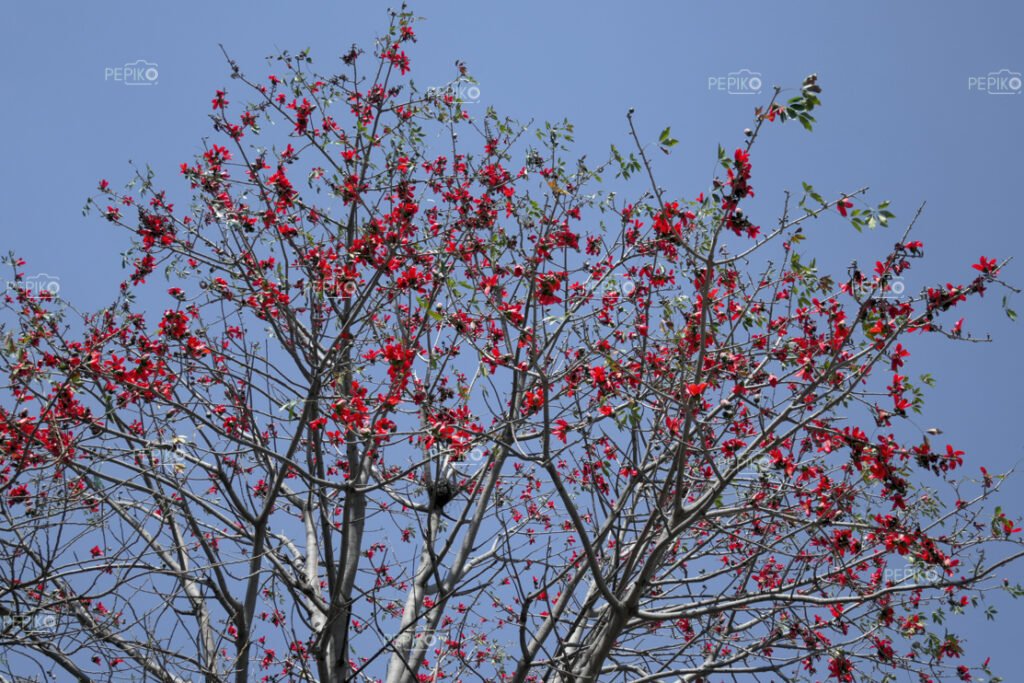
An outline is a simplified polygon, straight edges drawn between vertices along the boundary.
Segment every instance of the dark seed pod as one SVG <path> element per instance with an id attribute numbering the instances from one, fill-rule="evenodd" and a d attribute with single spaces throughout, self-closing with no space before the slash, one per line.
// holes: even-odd
<path id="1" fill-rule="evenodd" d="M 446 478 L 442 478 L 434 482 L 430 495 L 431 508 L 440 510 L 458 494 L 458 488 L 455 483 Z"/>
<path id="2" fill-rule="evenodd" d="M 722 412 L 723 417 L 727 420 L 731 420 L 735 415 L 735 404 L 728 399 L 721 400 Z"/>

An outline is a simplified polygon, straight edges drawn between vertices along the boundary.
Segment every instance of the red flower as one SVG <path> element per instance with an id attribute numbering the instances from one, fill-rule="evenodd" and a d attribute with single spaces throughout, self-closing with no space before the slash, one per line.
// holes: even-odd
<path id="1" fill-rule="evenodd" d="M 175 339 L 183 339 L 188 333 L 188 315 L 182 311 L 167 310 L 159 326 L 160 333 Z"/>
<path id="2" fill-rule="evenodd" d="M 562 442 L 563 444 L 567 442 L 566 433 L 569 424 L 563 419 L 558 419 L 554 421 L 556 426 L 552 430 L 552 434 Z"/>
<path id="3" fill-rule="evenodd" d="M 980 467 L 980 470 L 983 476 L 983 483 L 985 488 L 990 488 L 993 484 L 993 479 L 985 467 Z"/>
<path id="4" fill-rule="evenodd" d="M 557 272 L 541 274 L 536 277 L 537 293 L 538 293 L 537 300 L 540 305 L 548 305 L 560 303 L 562 300 L 558 295 L 567 274 L 564 272 Z"/>
<path id="5" fill-rule="evenodd" d="M 951 445 L 947 444 L 945 459 L 941 466 L 943 471 L 947 469 L 952 470 L 963 464 L 963 459 L 964 451 L 960 450 L 955 450 Z"/>
<path id="6" fill-rule="evenodd" d="M 215 96 L 215 97 L 212 101 L 212 107 L 214 110 L 218 109 L 224 109 L 229 102 L 226 99 L 226 92 L 221 90 L 217 90 Z"/>
<path id="7" fill-rule="evenodd" d="M 707 388 L 709 385 L 705 382 L 698 384 L 688 384 L 686 389 L 689 396 L 693 397 L 700 396 Z"/>
<path id="8" fill-rule="evenodd" d="M 995 274 L 998 270 L 996 259 L 988 259 L 981 255 L 979 263 L 972 265 L 972 268 L 983 273 Z"/>
<path id="9" fill-rule="evenodd" d="M 96 544 L 90 551 L 93 558 L 102 557 L 103 553 L 102 549 Z"/>
<path id="10" fill-rule="evenodd" d="M 843 217 L 847 217 L 847 210 L 853 207 L 853 203 L 849 198 L 844 198 L 837 203 L 836 207 L 839 212 Z"/>
<path id="11" fill-rule="evenodd" d="M 909 356 L 910 354 L 901 344 L 897 343 L 891 358 L 891 367 L 893 371 L 904 365 L 903 358 Z"/>
<path id="12" fill-rule="evenodd" d="M 10 489 L 8 492 L 8 501 L 9 505 L 15 505 L 21 503 L 27 503 L 30 498 L 30 494 L 27 485 L 20 485 Z"/>
<path id="13" fill-rule="evenodd" d="M 852 682 L 854 679 L 853 675 L 854 669 L 852 662 L 843 655 L 840 655 L 829 660 L 828 668 L 830 673 L 830 677 L 842 682 Z"/>
<path id="14" fill-rule="evenodd" d="M 383 57 L 389 61 L 390 61 L 393 66 L 398 68 L 403 76 L 410 70 L 410 61 L 405 52 L 397 49 L 397 43 L 391 49 L 383 53 Z"/>

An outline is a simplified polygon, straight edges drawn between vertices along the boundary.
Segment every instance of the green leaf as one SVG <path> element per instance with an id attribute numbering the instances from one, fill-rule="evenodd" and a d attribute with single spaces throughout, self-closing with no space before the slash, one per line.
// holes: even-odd
<path id="1" fill-rule="evenodd" d="M 679 141 L 671 137 L 671 132 L 670 127 L 666 127 L 661 133 L 659 137 L 659 144 L 664 148 L 670 148 L 676 145 Z"/>
<path id="2" fill-rule="evenodd" d="M 294 399 L 284 403 L 280 406 L 279 411 L 283 412 L 287 412 L 290 419 L 296 419 L 297 415 L 296 407 L 298 406 L 299 401 L 298 399 Z"/>
<path id="3" fill-rule="evenodd" d="M 1007 298 L 1005 295 L 1002 299 L 1002 306 L 1007 317 L 1012 321 L 1016 321 L 1017 317 L 1017 313 L 1007 305 Z"/>

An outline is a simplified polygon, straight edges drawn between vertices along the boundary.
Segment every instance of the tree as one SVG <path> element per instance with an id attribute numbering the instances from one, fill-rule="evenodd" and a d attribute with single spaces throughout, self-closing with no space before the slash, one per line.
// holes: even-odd
<path id="1" fill-rule="evenodd" d="M 761 134 L 790 119 L 812 128 L 821 90 L 814 75 L 792 93 L 775 91 L 707 191 L 687 200 L 662 190 L 630 111 L 631 153 L 615 148 L 599 165 L 571 158 L 572 125 L 548 124 L 535 133 L 489 110 L 472 117 L 464 96 L 474 82 L 462 63 L 449 86 L 421 91 L 407 78 L 414 19 L 403 8 L 370 54 L 352 47 L 340 75 L 320 75 L 306 52 L 277 56 L 275 75 L 253 81 L 229 58 L 232 83 L 211 101 L 216 141 L 180 170 L 191 190 L 191 208 L 181 212 L 147 170 L 120 192 L 104 180 L 87 206 L 133 235 L 129 275 L 110 306 L 86 316 L 28 282 L 15 256 L 2 333 L 5 406 L 0 409 L 0 617 L 10 671 L 64 680 L 277 681 L 893 680 L 908 671 L 925 680 L 971 680 L 955 618 L 993 589 L 1020 594 L 1001 574 L 1022 552 L 1012 516 L 993 504 L 1003 476 L 963 474 L 965 454 L 915 426 L 928 376 L 911 381 L 909 350 L 918 334 L 963 337 L 950 310 L 998 285 L 1004 263 L 982 256 L 968 279 L 901 294 L 892 285 L 925 252 L 909 228 L 871 270 L 826 276 L 797 251 L 811 218 L 840 214 L 857 229 L 890 223 L 887 205 L 870 206 L 862 190 L 827 199 L 808 185 L 772 229 L 761 229 L 742 207 L 752 194 L 751 152 Z M 655 145 L 668 153 L 676 142 L 666 128 Z M 160 269 L 170 286 L 165 293 L 150 288 Z M 599 189 L 607 174 L 615 176 L 615 193 Z"/>

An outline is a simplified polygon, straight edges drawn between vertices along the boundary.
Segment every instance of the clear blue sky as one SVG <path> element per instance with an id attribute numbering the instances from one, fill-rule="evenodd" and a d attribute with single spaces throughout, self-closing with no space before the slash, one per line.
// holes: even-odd
<path id="1" fill-rule="evenodd" d="M 577 126 L 578 151 L 596 159 L 613 143 L 626 147 L 625 110 L 634 106 L 642 134 L 651 140 L 668 124 L 681 143 L 671 157 L 656 156 L 661 184 L 690 198 L 708 186 L 717 144 L 736 148 L 759 98 L 708 89 L 708 79 L 744 69 L 759 73 L 766 93 L 772 84 L 795 86 L 815 71 L 824 90 L 817 131 L 809 136 L 796 126 L 772 129 L 753 154 L 757 222 L 769 226 L 781 207 L 782 190 L 809 180 L 827 196 L 869 185 L 874 200 L 890 199 L 898 220 L 894 228 L 860 239 L 836 217 L 814 223 L 806 249 L 840 273 L 854 256 L 865 262 L 891 244 L 921 201 L 928 204 L 915 237 L 925 242 L 928 258 L 908 276 L 908 287 L 972 276 L 968 266 L 980 256 L 1017 256 L 1007 275 L 1024 285 L 1024 240 L 1015 201 L 1021 196 L 1024 104 L 1021 90 L 1000 96 L 969 87 L 969 79 L 1005 69 L 1024 72 L 1024 6 L 1016 2 L 936 3 L 688 2 L 604 3 L 521 0 L 507 3 L 418 3 L 412 9 L 429 20 L 417 27 L 420 43 L 412 48 L 413 74 L 421 87 L 450 80 L 455 59 L 463 59 L 480 83 L 481 101 L 519 119 L 571 119 Z M 81 218 L 80 209 L 101 176 L 117 187 L 130 178 L 128 160 L 150 165 L 167 186 L 182 191 L 177 167 L 191 158 L 210 129 L 207 116 L 213 91 L 230 83 L 218 42 L 251 74 L 265 73 L 265 55 L 310 47 L 322 69 L 353 42 L 367 43 L 386 24 L 385 3 L 207 3 L 183 2 L 6 3 L 0 32 L 3 99 L 0 128 L 6 135 L 0 169 L 0 246 L 29 259 L 28 271 L 59 277 L 62 293 L 84 311 L 108 302 L 119 280 L 124 236 L 97 217 Z M 1008 469 L 1024 456 L 1018 383 L 1022 381 L 1024 326 L 1005 320 L 995 291 L 969 314 L 964 330 L 994 337 L 992 345 L 915 343 L 912 371 L 932 371 L 938 380 L 922 422 L 943 427 L 949 440 L 968 452 L 968 471 Z M 995 624 L 973 616 L 972 653 L 992 653 L 994 666 L 1011 680 L 1024 661 L 1018 637 L 1024 605 L 1003 604 Z M 141 60 L 156 65 L 157 85 L 128 87 L 105 71 Z M 1007 488 L 1011 503 L 1024 500 L 1024 476 Z"/>

